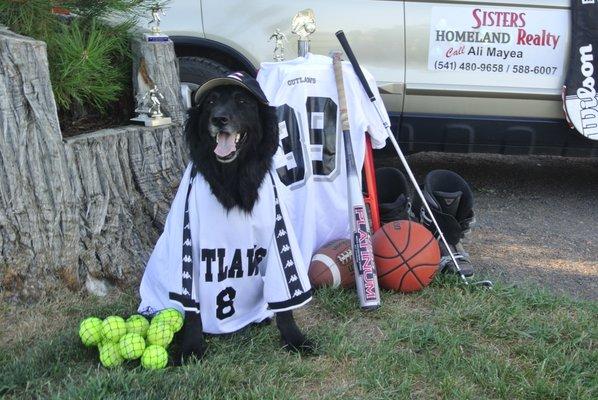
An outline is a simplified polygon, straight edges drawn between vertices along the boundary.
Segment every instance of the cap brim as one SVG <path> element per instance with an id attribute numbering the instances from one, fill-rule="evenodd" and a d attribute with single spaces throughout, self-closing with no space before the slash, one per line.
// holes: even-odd
<path id="1" fill-rule="evenodd" d="M 224 86 L 238 86 L 244 88 L 260 101 L 262 103 L 266 105 L 269 104 L 267 100 L 253 91 L 245 84 L 237 79 L 226 77 L 212 79 L 205 83 L 195 92 L 194 99 L 194 104 L 198 105 L 207 92 L 217 87 Z"/>

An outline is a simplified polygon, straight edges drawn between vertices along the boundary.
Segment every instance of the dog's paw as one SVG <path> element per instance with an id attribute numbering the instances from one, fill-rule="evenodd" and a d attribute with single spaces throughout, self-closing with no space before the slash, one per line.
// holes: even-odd
<path id="1" fill-rule="evenodd" d="M 176 346 L 172 361 L 174 366 L 180 366 L 194 361 L 198 361 L 202 359 L 206 352 L 206 344 L 202 336 L 196 336 L 186 332 L 180 332 L 183 334 L 177 347 Z"/>
<path id="2" fill-rule="evenodd" d="M 204 357 L 206 351 L 206 347 L 203 341 L 187 345 L 185 344 L 181 344 L 181 347 L 174 353 L 172 361 L 174 366 L 179 366 L 190 363 L 190 362 L 199 361 Z"/>
<path id="3" fill-rule="evenodd" d="M 290 352 L 299 353 L 305 355 L 310 355 L 315 354 L 316 350 L 316 346 L 314 342 L 308 339 L 302 334 L 296 337 L 290 338 L 282 338 L 283 349 L 284 349 Z"/>
<path id="4" fill-rule="evenodd" d="M 205 354 L 206 350 L 205 344 L 203 340 L 197 341 L 197 340 L 193 343 L 187 344 L 183 343 L 183 345 L 180 358 L 182 363 L 187 363 L 194 360 L 198 361 L 198 360 L 202 359 Z"/>
<path id="5" fill-rule="evenodd" d="M 180 333 L 180 349 L 175 356 L 175 365 L 180 365 L 188 362 L 194 359 L 199 360 L 203 357 L 206 351 L 206 345 L 203 336 L 201 321 L 199 314 L 190 313 L 186 313 L 185 320 L 182 331 Z"/>

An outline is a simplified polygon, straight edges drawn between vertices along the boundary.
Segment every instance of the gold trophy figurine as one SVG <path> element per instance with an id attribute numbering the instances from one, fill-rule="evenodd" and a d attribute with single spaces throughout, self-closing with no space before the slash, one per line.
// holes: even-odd
<path id="1" fill-rule="evenodd" d="M 298 43 L 298 56 L 305 57 L 309 51 L 310 40 L 307 38 L 316 31 L 315 16 L 313 9 L 306 9 L 298 12 L 294 17 L 292 21 L 292 33 L 293 33 L 299 36 Z"/>

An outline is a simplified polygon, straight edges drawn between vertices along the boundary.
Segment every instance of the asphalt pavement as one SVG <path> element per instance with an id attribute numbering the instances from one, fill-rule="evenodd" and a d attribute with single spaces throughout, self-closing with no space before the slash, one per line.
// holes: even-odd
<path id="1" fill-rule="evenodd" d="M 519 284 L 529 283 L 547 288 L 556 293 L 564 293 L 580 299 L 598 300 L 598 159 L 569 158 L 542 156 L 510 156 L 479 154 L 449 154 L 425 152 L 409 156 L 408 160 L 420 183 L 426 173 L 434 169 L 447 169 L 457 172 L 468 181 L 474 192 L 477 223 L 470 236 L 464 243 L 476 268 L 476 277 L 490 278 L 498 281 Z M 377 165 L 400 166 L 398 158 L 379 158 L 375 161 Z"/>

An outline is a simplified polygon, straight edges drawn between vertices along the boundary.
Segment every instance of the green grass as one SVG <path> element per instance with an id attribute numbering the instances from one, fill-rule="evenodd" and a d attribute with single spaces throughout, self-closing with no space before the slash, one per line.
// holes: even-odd
<path id="1" fill-rule="evenodd" d="M 353 291 L 320 290 L 310 306 L 298 313 L 298 322 L 318 344 L 317 355 L 306 357 L 281 351 L 275 326 L 255 328 L 230 337 L 208 339 L 209 351 L 201 363 L 154 372 L 146 371 L 132 363 L 111 371 L 99 366 L 96 351 L 82 347 L 77 338 L 77 323 L 86 316 L 128 315 L 136 308 L 136 296 L 126 293 L 108 301 L 69 293 L 62 298 L 30 306 L 2 305 L 0 309 L 3 331 L 0 341 L 0 397 L 23 398 L 248 399 L 340 398 L 367 399 L 437 398 L 458 399 L 592 399 L 598 397 L 597 304 L 560 297 L 535 289 L 498 286 L 492 291 L 465 289 L 447 279 L 422 292 L 411 295 L 384 293 L 382 309 L 369 313 L 358 311 Z"/>

